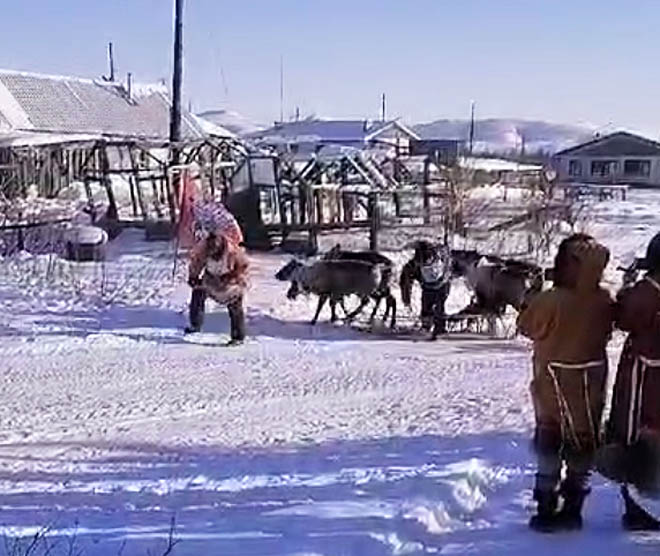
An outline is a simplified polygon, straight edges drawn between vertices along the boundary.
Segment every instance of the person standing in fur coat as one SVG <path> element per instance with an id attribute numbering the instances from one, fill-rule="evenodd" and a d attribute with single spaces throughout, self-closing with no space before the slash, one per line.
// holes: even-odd
<path id="1" fill-rule="evenodd" d="M 599 470 L 609 478 L 621 483 L 621 492 L 626 506 L 622 521 L 624 528 L 630 530 L 660 530 L 660 522 L 648 513 L 632 498 L 628 485 L 633 484 L 640 493 L 656 499 L 660 497 L 660 232 L 649 243 L 643 266 L 647 271 L 646 275 L 634 285 L 622 289 L 617 296 L 616 327 L 628 333 L 620 359 L 613 394 L 613 402 L 607 429 L 608 445 L 601 451 Z"/>
<path id="2" fill-rule="evenodd" d="M 610 294 L 600 286 L 603 272 L 609 260 L 609 251 L 591 237 L 583 234 L 575 234 L 562 241 L 555 260 L 554 287 L 535 296 L 519 316 L 519 330 L 534 342 L 532 393 L 536 421 L 535 444 L 537 455 L 537 469 L 534 488 L 534 498 L 537 503 L 537 512 L 529 522 L 531 529 L 544 532 L 582 528 L 582 507 L 589 490 L 589 476 L 599 441 L 608 365 L 606 347 L 613 329 L 614 307 Z"/>
<path id="3" fill-rule="evenodd" d="M 243 234 L 235 218 L 222 204 L 210 198 L 206 198 L 193 206 L 196 243 L 193 248 L 190 255 L 188 284 L 193 288 L 189 308 L 189 325 L 185 330 L 186 334 L 200 331 L 203 324 L 206 298 L 210 297 L 220 304 L 227 306 L 230 319 L 230 345 L 237 345 L 244 341 L 246 332 L 245 328 L 244 299 L 248 281 L 248 262 L 243 246 Z"/>

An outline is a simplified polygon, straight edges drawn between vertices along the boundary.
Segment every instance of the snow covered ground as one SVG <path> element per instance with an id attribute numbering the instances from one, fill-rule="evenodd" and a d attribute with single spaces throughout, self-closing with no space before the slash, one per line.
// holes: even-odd
<path id="1" fill-rule="evenodd" d="M 527 532 L 534 458 L 528 447 L 533 415 L 528 394 L 529 346 L 524 340 L 455 335 L 433 344 L 405 335 L 370 334 L 325 323 L 310 328 L 312 303 L 286 301 L 283 285 L 271 277 L 287 257 L 275 254 L 254 254 L 248 317 L 250 340 L 242 348 L 224 349 L 229 322 L 224 311 L 211 306 L 203 335 L 182 336 L 188 292 L 181 263 L 173 276 L 171 245 L 143 242 L 139 231 L 127 231 L 111 245 L 106 264 L 72 264 L 44 255 L 19 254 L 0 263 L 0 522 L 7 537 L 26 537 L 49 525 L 52 541 L 71 539 L 88 554 L 145 554 L 163 549 L 173 515 L 176 519 L 177 554 L 323 555 L 512 554 L 657 553 L 660 535 L 626 535 L 619 528 L 620 509 L 615 488 L 598 477 L 587 507 L 585 532 L 549 538 Z M 614 289 L 620 277 L 612 268 L 630 260 L 660 228 L 660 193 L 632 192 L 628 201 L 593 204 L 584 225 L 611 247 L 614 257 L 607 279 Z M 451 303 L 458 307 L 464 290 L 458 284 Z M 621 337 L 612 342 L 612 359 L 616 359 Z"/>

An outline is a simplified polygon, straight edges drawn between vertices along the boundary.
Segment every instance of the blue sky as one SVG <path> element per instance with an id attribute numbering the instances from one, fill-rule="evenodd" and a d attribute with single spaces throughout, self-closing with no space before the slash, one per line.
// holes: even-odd
<path id="1" fill-rule="evenodd" d="M 476 101 L 478 117 L 517 117 L 629 127 L 660 135 L 660 0 L 602 0 L 187 0 L 185 18 L 185 94 L 196 110 L 227 106 L 266 124 L 279 115 L 279 59 L 284 58 L 287 115 L 299 106 L 303 116 L 311 113 L 331 117 L 373 117 L 378 115 L 380 93 L 388 94 L 388 113 L 414 123 L 445 117 L 467 117 L 471 98 Z M 0 25 L 0 67 L 61 74 L 96 76 L 106 71 L 106 42 L 114 40 L 117 66 L 122 77 L 129 70 L 139 82 L 171 77 L 172 0 L 5 0 Z"/>

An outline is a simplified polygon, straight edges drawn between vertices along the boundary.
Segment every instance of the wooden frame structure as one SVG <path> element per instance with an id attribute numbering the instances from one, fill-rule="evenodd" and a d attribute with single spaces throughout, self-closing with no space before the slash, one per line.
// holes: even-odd
<path id="1" fill-rule="evenodd" d="M 28 185 L 36 186 L 38 195 L 49 198 L 56 197 L 60 191 L 77 181 L 84 183 L 92 219 L 98 218 L 97 208 L 93 202 L 92 184 L 99 184 L 106 190 L 109 218 L 129 223 L 133 221 L 162 220 L 176 221 L 176 194 L 169 171 L 172 165 L 172 154 L 175 148 L 179 152 L 182 165 L 195 165 L 199 170 L 198 177 L 204 187 L 208 187 L 214 194 L 226 195 L 237 158 L 245 154 L 241 144 L 234 140 L 209 138 L 174 145 L 168 142 L 109 139 L 75 140 L 49 145 L 25 146 L 0 148 L 0 194 L 8 199 L 26 195 Z M 130 196 L 130 214 L 120 214 L 113 185 L 112 176 L 120 176 L 127 182 Z"/>
<path id="2" fill-rule="evenodd" d="M 280 155 L 275 161 L 275 176 L 273 184 L 250 183 L 260 197 L 262 193 L 277 198 L 275 214 L 266 225 L 260 205 L 261 225 L 270 240 L 285 246 L 291 241 L 298 244 L 303 243 L 305 252 L 316 252 L 319 234 L 336 231 L 368 230 L 370 249 L 377 249 L 379 244 L 379 230 L 384 228 L 435 224 L 444 227 L 450 221 L 447 209 L 452 204 L 447 202 L 447 188 L 442 184 L 429 183 L 420 185 L 402 182 L 410 180 L 412 175 L 399 159 L 387 159 L 379 164 L 365 155 L 348 153 L 332 157 L 312 156 L 307 159 L 297 161 Z M 395 173 L 401 181 L 381 171 L 384 162 L 393 163 L 400 170 Z M 429 177 L 428 168 L 431 162 L 426 161 L 423 176 Z"/>
<path id="3" fill-rule="evenodd" d="M 380 231 L 387 228 L 432 227 L 447 237 L 454 231 L 462 232 L 460 199 L 454 185 L 461 181 L 460 175 L 431 157 L 387 157 L 378 159 L 363 151 L 343 151 L 333 156 L 319 154 L 303 159 L 251 149 L 237 140 L 210 138 L 178 143 L 132 139 L 95 138 L 67 141 L 52 145 L 0 147 L 0 194 L 8 199 L 25 196 L 28 185 L 34 184 L 42 197 L 56 197 L 62 189 L 77 181 L 84 185 L 89 213 L 94 221 L 104 220 L 119 226 L 146 227 L 148 238 L 169 239 L 178 220 L 180 172 L 187 171 L 200 187 L 225 203 L 237 218 L 243 229 L 248 247 L 257 248 L 303 244 L 309 253 L 317 250 L 319 234 L 354 230 L 368 233 L 370 248 L 378 249 Z M 100 191 L 104 193 L 103 205 L 107 208 L 104 214 L 96 203 Z M 174 164 L 174 152 L 178 154 L 179 164 Z"/>

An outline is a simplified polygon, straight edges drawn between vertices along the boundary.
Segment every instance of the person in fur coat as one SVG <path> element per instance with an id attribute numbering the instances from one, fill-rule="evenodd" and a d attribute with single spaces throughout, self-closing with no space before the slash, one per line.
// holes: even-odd
<path id="1" fill-rule="evenodd" d="M 625 505 L 625 512 L 622 519 L 623 527 L 629 530 L 660 530 L 660 522 L 645 511 L 631 496 L 628 485 L 633 484 L 640 493 L 655 498 L 660 498 L 660 232 L 650 242 L 642 266 L 648 273 L 636 284 L 622 289 L 617 296 L 616 327 L 628 333 L 620 359 L 613 394 L 612 408 L 607 429 L 608 445 L 601 451 L 599 470 L 609 478 L 621 482 L 621 490 Z"/>
<path id="2" fill-rule="evenodd" d="M 206 297 L 210 297 L 216 302 L 227 306 L 230 320 L 230 345 L 240 344 L 244 341 L 246 333 L 244 307 L 244 296 L 247 288 L 248 262 L 243 247 L 235 243 L 229 235 L 216 231 L 210 233 L 198 242 L 191 252 L 189 267 L 189 284 L 193 290 L 189 309 L 190 325 L 186 329 L 186 333 L 198 332 L 203 324 Z"/>
<path id="3" fill-rule="evenodd" d="M 603 272 L 609 260 L 609 251 L 591 237 L 583 234 L 574 234 L 561 243 L 555 260 L 554 287 L 535 296 L 519 316 L 519 330 L 534 342 L 532 393 L 536 420 L 535 441 L 538 462 L 534 490 L 537 512 L 528 523 L 533 530 L 548 532 L 564 529 L 578 529 L 582 527 L 581 509 L 589 490 L 589 475 L 599 443 L 607 373 L 606 347 L 613 328 L 614 304 L 610 294 L 600 286 Z"/>

